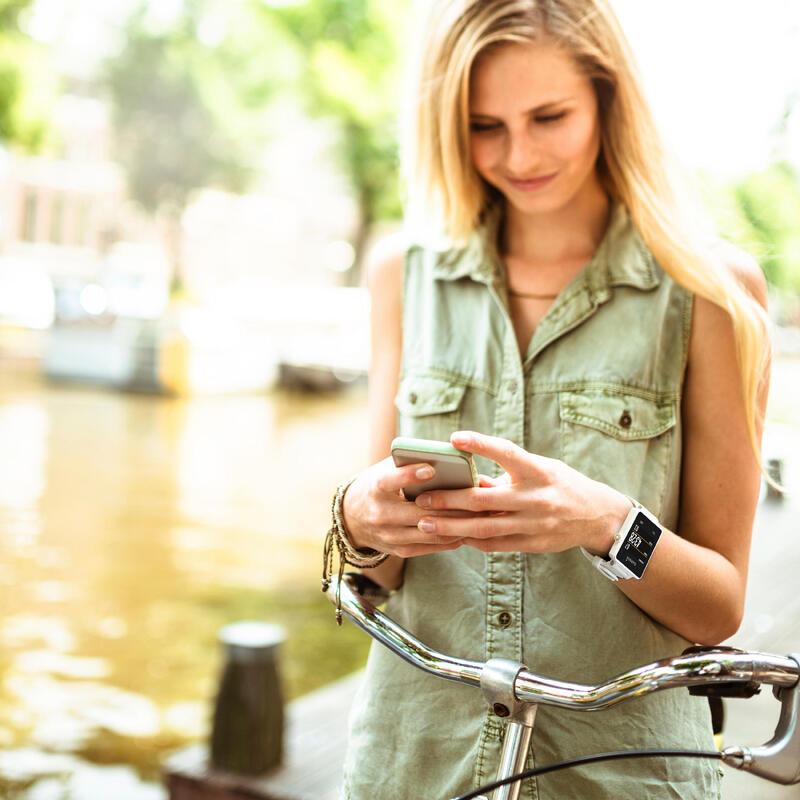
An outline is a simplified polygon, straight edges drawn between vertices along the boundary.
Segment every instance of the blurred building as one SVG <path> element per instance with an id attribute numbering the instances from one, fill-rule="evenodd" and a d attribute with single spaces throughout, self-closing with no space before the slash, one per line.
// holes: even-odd
<path id="1" fill-rule="evenodd" d="M 57 143 L 51 155 L 31 157 L 6 152 L 2 167 L 2 215 L 0 219 L 0 244 L 4 255 L 19 255 L 46 262 L 56 275 L 65 272 L 93 277 L 97 267 L 97 259 L 109 242 L 109 237 L 119 225 L 124 199 L 124 179 L 120 169 L 109 157 L 109 132 L 108 113 L 104 103 L 92 99 L 67 95 L 60 98 L 54 110 L 52 123 Z"/>
<path id="2" fill-rule="evenodd" d="M 124 172 L 110 158 L 111 136 L 108 106 L 92 98 L 64 95 L 57 100 L 51 119 L 53 143 L 44 155 L 30 156 L 6 150 L 0 154 L 0 323 L 46 329 L 55 317 L 73 318 L 92 311 L 81 307 L 81 295 L 87 285 L 98 285 L 109 293 L 103 311 L 120 301 L 130 310 L 162 312 L 165 299 L 166 266 L 157 246 L 140 248 L 132 259 L 131 247 L 118 244 L 126 239 L 153 240 L 155 235 L 126 201 Z M 119 286 L 138 287 L 139 303 L 132 303 Z"/>
<path id="3" fill-rule="evenodd" d="M 354 229 L 357 214 L 351 190 L 331 156 L 331 131 L 325 126 L 281 108 L 281 123 L 261 166 L 257 189 L 243 196 L 209 188 L 197 191 L 184 212 L 180 227 L 182 298 L 169 307 L 170 266 L 166 255 L 163 219 L 146 217 L 127 197 L 124 170 L 111 159 L 110 109 L 98 99 L 68 95 L 59 99 L 51 120 L 56 144 L 44 155 L 34 157 L 0 150 L 0 351 L 7 355 L 24 336 L 25 356 L 40 359 L 48 376 L 130 388 L 211 391 L 253 390 L 270 385 L 284 363 L 344 376 L 363 373 L 367 357 L 367 301 L 365 289 L 343 289 L 356 255 L 347 239 Z M 31 339 L 30 330 L 47 333 Z"/>

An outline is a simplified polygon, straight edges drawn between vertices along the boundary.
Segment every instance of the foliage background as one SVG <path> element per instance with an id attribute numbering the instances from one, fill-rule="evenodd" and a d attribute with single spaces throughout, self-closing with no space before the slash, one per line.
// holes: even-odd
<path id="1" fill-rule="evenodd" d="M 79 89 L 105 96 L 112 104 L 116 155 L 125 169 L 132 198 L 148 213 L 165 219 L 174 227 L 169 251 L 180 284 L 181 255 L 176 226 L 194 192 L 208 186 L 243 192 L 257 184 L 262 155 L 276 126 L 269 114 L 289 98 L 310 117 L 325 120 L 336 133 L 330 154 L 348 179 L 357 208 L 357 222 L 350 236 L 359 260 L 377 222 L 399 219 L 402 212 L 396 141 L 402 62 L 409 33 L 410 0 L 237 0 L 187 0 L 166 5 L 174 11 L 154 13 L 158 3 L 129 0 L 119 36 L 122 46 L 103 62 L 97 74 Z M 780 143 L 797 105 L 797 95 L 789 95 L 783 117 L 775 120 L 775 151 L 772 164 L 758 172 L 733 179 L 701 174 L 705 195 L 723 234 L 752 253 L 760 262 L 773 289 L 793 293 L 800 293 L 800 171 L 781 154 Z M 24 32 L 33 0 L 0 0 L 0 141 L 34 152 L 48 146 L 47 107 L 58 87 L 44 47 Z M 352 284 L 360 281 L 358 267 L 347 278 Z M 61 89 L 75 88 L 63 79 Z"/>

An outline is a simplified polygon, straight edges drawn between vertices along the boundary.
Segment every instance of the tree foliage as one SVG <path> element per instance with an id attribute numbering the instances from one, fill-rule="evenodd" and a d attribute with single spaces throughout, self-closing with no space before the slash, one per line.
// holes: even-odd
<path id="1" fill-rule="evenodd" d="M 376 219 L 399 216 L 396 145 L 398 19 L 405 19 L 408 0 L 313 0 L 292 4 L 253 0 L 232 3 L 221 0 L 184 0 L 179 15 L 158 29 L 149 24 L 153 3 L 144 3 L 128 20 L 123 51 L 107 63 L 106 80 L 112 100 L 119 159 L 127 170 L 132 196 L 151 212 L 168 205 L 182 210 L 193 190 L 211 184 L 238 191 L 247 187 L 268 127 L 259 114 L 280 91 L 294 96 L 311 116 L 329 119 L 339 133 L 334 153 L 353 188 L 361 218 L 353 238 L 358 252 Z"/>
<path id="2" fill-rule="evenodd" d="M 397 218 L 400 214 L 396 122 L 399 99 L 399 50 L 402 39 L 403 21 L 408 16 L 409 0 L 308 0 L 297 5 L 277 6 L 256 2 L 266 23 L 279 26 L 302 54 L 303 68 L 296 86 L 309 114 L 333 120 L 340 130 L 336 154 L 354 189 L 360 212 L 359 228 L 354 235 L 356 249 L 360 254 L 375 220 Z"/>
<path id="3" fill-rule="evenodd" d="M 229 25 L 234 17 L 220 13 L 224 6 L 212 0 L 196 0 L 184 4 L 181 15 L 165 29 L 153 29 L 146 6 L 139 9 L 128 21 L 123 50 L 106 64 L 106 82 L 111 95 L 118 156 L 127 170 L 131 195 L 148 210 L 155 211 L 167 204 L 183 208 L 193 190 L 212 185 L 234 190 L 244 190 L 251 174 L 259 137 L 247 118 L 248 109 L 265 105 L 272 89 L 267 77 L 254 74 L 243 65 L 248 54 L 241 41 L 231 42 L 232 35 L 211 46 L 203 43 L 200 28 L 209 24 Z"/>
<path id="4" fill-rule="evenodd" d="M 724 234 L 749 252 L 758 260 L 771 286 L 800 294 L 800 190 L 800 171 L 788 162 L 781 161 L 735 182 L 713 188 L 711 192 Z"/>
<path id="5" fill-rule="evenodd" d="M 49 95 L 50 83 L 42 62 L 42 54 L 39 46 L 24 33 L 21 27 L 21 19 L 33 0 L 0 0 L 0 142 L 12 143 L 31 151 L 38 150 L 43 144 L 47 129 L 45 108 L 48 102 L 41 95 Z"/>

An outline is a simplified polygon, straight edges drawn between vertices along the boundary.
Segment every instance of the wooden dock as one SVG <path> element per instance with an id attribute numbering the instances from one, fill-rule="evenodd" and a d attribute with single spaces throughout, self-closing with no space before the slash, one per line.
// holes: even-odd
<path id="1" fill-rule="evenodd" d="M 348 713 L 362 673 L 356 673 L 293 701 L 287 708 L 283 767 L 254 779 L 210 769 L 208 762 L 208 748 L 204 745 L 195 745 L 173 755 L 166 761 L 165 776 L 170 800 L 338 800 L 346 742 Z"/>

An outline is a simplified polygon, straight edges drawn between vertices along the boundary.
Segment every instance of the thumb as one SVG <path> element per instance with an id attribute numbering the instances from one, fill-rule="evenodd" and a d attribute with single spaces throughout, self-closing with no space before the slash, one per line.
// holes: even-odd
<path id="1" fill-rule="evenodd" d="M 458 449 L 488 458 L 498 464 L 513 480 L 524 474 L 530 475 L 532 469 L 536 469 L 536 461 L 534 456 L 513 442 L 507 439 L 487 435 L 472 431 L 460 431 L 452 434 L 450 440 L 451 444 Z"/>

